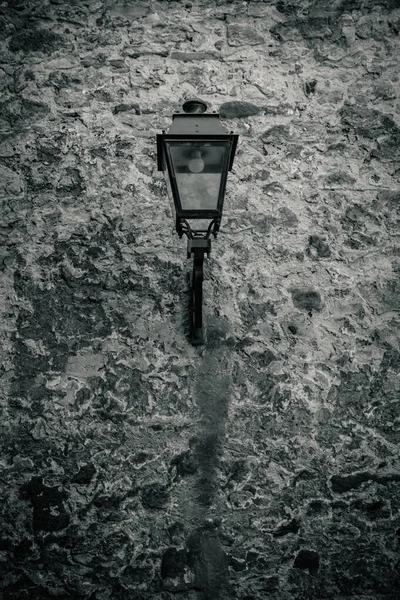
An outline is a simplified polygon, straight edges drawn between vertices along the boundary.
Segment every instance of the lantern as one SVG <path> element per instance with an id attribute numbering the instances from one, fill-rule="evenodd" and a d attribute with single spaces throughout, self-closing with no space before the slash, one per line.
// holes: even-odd
<path id="1" fill-rule="evenodd" d="M 206 113 L 207 103 L 197 99 L 186 101 L 183 105 L 184 112 L 174 114 L 172 124 L 169 130 L 157 135 L 157 151 L 158 169 L 164 173 L 169 193 L 172 198 L 175 210 L 175 223 L 177 232 L 180 238 L 185 234 L 188 238 L 188 258 L 193 255 L 193 271 L 191 277 L 191 330 L 190 337 L 193 344 L 202 344 L 204 340 L 202 317 L 202 296 L 203 264 L 204 254 L 208 256 L 211 250 L 211 234 L 216 237 L 220 227 L 228 172 L 232 167 L 239 135 L 226 132 L 220 121 L 218 113 Z"/>

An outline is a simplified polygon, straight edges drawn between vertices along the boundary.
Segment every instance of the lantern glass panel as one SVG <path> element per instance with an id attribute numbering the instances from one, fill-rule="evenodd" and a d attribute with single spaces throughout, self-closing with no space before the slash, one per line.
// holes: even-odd
<path id="1" fill-rule="evenodd" d="M 167 142 L 171 162 L 182 211 L 192 210 L 201 211 L 218 210 L 221 196 L 221 188 L 223 181 L 223 174 L 227 169 L 227 163 L 229 155 L 230 145 L 229 141 L 204 141 L 192 142 Z"/>

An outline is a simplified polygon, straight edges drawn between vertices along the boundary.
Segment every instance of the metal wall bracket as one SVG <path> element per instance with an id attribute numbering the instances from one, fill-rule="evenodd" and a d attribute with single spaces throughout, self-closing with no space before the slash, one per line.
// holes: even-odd
<path id="1" fill-rule="evenodd" d="M 176 230 L 180 238 L 182 238 L 184 233 L 189 239 L 209 238 L 211 234 L 216 238 L 219 231 L 221 221 L 220 217 L 214 217 L 210 222 L 207 229 L 193 229 L 187 219 L 177 216 L 176 219 Z"/>
<path id="2" fill-rule="evenodd" d="M 204 277 L 203 272 L 204 255 L 209 256 L 211 249 L 211 238 L 199 238 L 197 239 L 188 239 L 187 256 L 189 259 L 193 254 L 193 268 L 190 279 L 190 292 L 189 307 L 190 329 L 190 340 L 193 345 L 203 345 L 205 338 L 205 333 L 203 325 L 202 305 L 203 299 L 203 291 L 202 286 Z"/>

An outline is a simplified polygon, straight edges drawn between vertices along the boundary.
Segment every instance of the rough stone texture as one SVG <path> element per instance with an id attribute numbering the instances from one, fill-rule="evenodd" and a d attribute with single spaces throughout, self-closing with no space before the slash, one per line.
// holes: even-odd
<path id="1" fill-rule="evenodd" d="M 219 108 L 219 113 L 221 118 L 231 119 L 234 118 L 244 118 L 256 115 L 260 113 L 262 109 L 250 103 L 246 102 L 236 101 L 231 102 L 226 102 L 222 104 Z"/>
<path id="2" fill-rule="evenodd" d="M 397 0 L 141 1 L 0 0 L 0 402 L 1 410 L 0 549 L 0 596 L 5 599 L 151 600 L 396 600 L 400 593 L 400 531 L 399 418 L 400 202 L 399 5 Z M 156 167 L 155 134 L 169 127 L 172 115 L 190 97 L 202 97 L 240 137 L 236 159 L 228 180 L 224 220 L 206 267 L 204 310 L 208 329 L 206 346 L 194 348 L 187 341 L 186 245 L 176 237 L 164 183 Z"/>

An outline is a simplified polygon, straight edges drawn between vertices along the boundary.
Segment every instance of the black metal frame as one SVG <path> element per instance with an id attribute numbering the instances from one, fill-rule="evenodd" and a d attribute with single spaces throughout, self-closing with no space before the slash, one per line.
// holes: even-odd
<path id="1" fill-rule="evenodd" d="M 178 133 L 163 133 L 161 134 L 156 134 L 157 142 L 157 149 L 158 171 L 164 171 L 164 159 L 165 161 L 164 145 L 165 141 L 199 142 L 206 141 L 232 141 L 230 158 L 228 166 L 228 171 L 231 171 L 236 151 L 239 134 L 198 134 L 194 135 Z M 196 115 L 197 118 L 204 115 Z"/>
<path id="2" fill-rule="evenodd" d="M 176 228 L 180 237 L 185 233 L 188 237 L 187 254 L 187 259 L 193 255 L 193 266 L 192 273 L 189 273 L 189 284 L 190 288 L 189 303 L 190 340 L 193 345 L 202 345 L 205 340 L 205 329 L 203 325 L 203 316 L 202 312 L 203 298 L 203 290 L 202 286 L 204 278 L 203 272 L 204 254 L 208 257 L 211 251 L 211 242 L 210 235 L 213 234 L 215 239 L 220 225 L 220 219 L 218 218 L 211 221 L 207 230 L 192 230 L 189 223 L 185 219 L 177 220 Z"/>
<path id="3" fill-rule="evenodd" d="M 192 137 L 180 134 L 157 134 L 157 144 L 158 170 L 165 170 L 165 166 L 167 167 L 168 175 L 174 202 L 176 214 L 177 232 L 181 236 L 182 229 L 178 229 L 178 224 L 189 219 L 209 219 L 221 221 L 227 180 L 227 172 L 231 169 L 237 145 L 238 135 L 229 134 L 205 135 L 197 135 Z M 195 141 L 196 144 L 204 142 L 229 142 L 222 167 L 221 176 L 221 180 L 216 210 L 184 210 L 181 203 L 178 186 L 176 180 L 171 158 L 167 144 L 168 141 L 175 142 L 190 143 Z"/>
<path id="4" fill-rule="evenodd" d="M 190 340 L 193 345 L 202 345 L 205 340 L 205 334 L 203 324 L 202 306 L 203 302 L 203 290 L 202 286 L 204 278 L 203 271 L 204 255 L 209 256 L 211 249 L 211 240 L 208 236 L 207 238 L 192 239 L 188 239 L 187 256 L 189 259 L 193 254 L 193 269 L 190 275 L 189 320 L 190 318 Z"/>
<path id="5" fill-rule="evenodd" d="M 176 217 L 176 231 L 181 239 L 184 233 L 189 239 L 197 239 L 201 238 L 208 239 L 211 234 L 216 238 L 220 227 L 220 223 L 221 219 L 219 217 L 212 219 L 207 229 L 196 230 L 192 229 L 192 228 L 187 220 L 181 217 Z"/>

